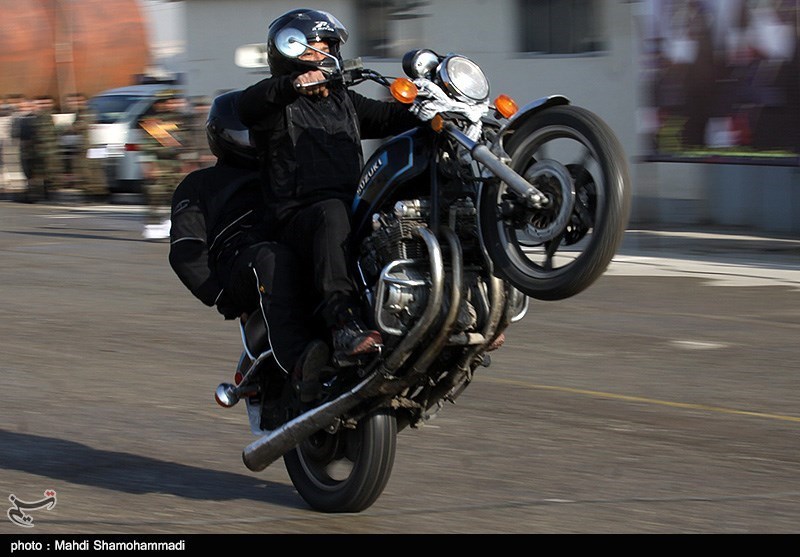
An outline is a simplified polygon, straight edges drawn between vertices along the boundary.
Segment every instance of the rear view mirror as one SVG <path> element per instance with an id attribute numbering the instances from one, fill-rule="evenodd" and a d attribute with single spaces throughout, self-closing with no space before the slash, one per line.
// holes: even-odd
<path id="1" fill-rule="evenodd" d="M 296 58 L 303 54 L 308 46 L 305 41 L 305 36 L 299 30 L 292 28 L 285 28 L 278 33 L 275 38 L 275 45 L 280 53 L 289 58 Z"/>

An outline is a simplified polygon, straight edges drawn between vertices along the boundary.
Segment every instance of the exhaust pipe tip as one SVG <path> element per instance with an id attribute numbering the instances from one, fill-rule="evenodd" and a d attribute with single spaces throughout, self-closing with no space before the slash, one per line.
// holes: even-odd
<path id="1" fill-rule="evenodd" d="M 247 469 L 253 472 L 259 472 L 265 469 L 278 458 L 267 460 L 259 460 L 250 456 L 246 448 L 242 453 L 242 460 Z"/>
<path id="2" fill-rule="evenodd" d="M 226 383 L 222 383 L 216 388 L 215 397 L 216 402 L 221 406 L 228 409 L 238 403 L 239 399 L 235 392 L 236 390 L 236 386 Z"/>

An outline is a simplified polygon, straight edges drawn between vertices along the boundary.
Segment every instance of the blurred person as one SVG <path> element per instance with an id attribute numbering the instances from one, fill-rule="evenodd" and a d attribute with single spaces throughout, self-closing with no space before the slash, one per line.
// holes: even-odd
<path id="1" fill-rule="evenodd" d="M 0 192 L 5 192 L 12 181 L 12 174 L 16 172 L 17 166 L 14 155 L 16 148 L 16 139 L 13 133 L 16 107 L 13 98 L 9 95 L 5 95 L 0 102 Z"/>
<path id="2" fill-rule="evenodd" d="M 75 115 L 74 120 L 62 134 L 71 137 L 71 149 L 67 152 L 66 169 L 72 177 L 73 185 L 82 191 L 85 201 L 103 201 L 107 199 L 109 194 L 108 188 L 103 167 L 100 159 L 87 157 L 88 152 L 91 146 L 90 133 L 91 126 L 95 123 L 95 116 L 88 107 L 87 98 L 85 94 L 79 92 L 67 94 L 65 103 L 67 112 Z"/>
<path id="3" fill-rule="evenodd" d="M 763 0 L 754 4 L 750 13 L 749 24 L 746 31 L 747 45 L 753 60 L 750 68 L 749 85 L 751 107 L 747 107 L 752 134 L 751 145 L 758 149 L 776 149 L 800 152 L 800 107 L 798 99 L 798 76 L 800 72 L 800 54 L 797 43 L 798 21 L 798 7 L 796 2 L 785 0 Z"/>
<path id="4" fill-rule="evenodd" d="M 11 130 L 11 135 L 12 139 L 19 139 L 20 131 L 20 122 L 23 116 L 30 111 L 30 106 L 28 101 L 22 94 L 9 94 L 6 101 L 10 110 L 10 114 L 12 119 Z"/>
<path id="5" fill-rule="evenodd" d="M 140 118 L 139 125 L 144 131 L 140 157 L 144 179 L 143 186 L 147 204 L 143 234 L 144 239 L 169 239 L 170 223 L 169 212 L 171 199 L 176 187 L 187 173 L 185 160 L 187 124 L 183 101 L 176 91 L 167 90 L 160 92 L 151 109 Z"/>
<path id="6" fill-rule="evenodd" d="M 800 108 L 797 92 L 797 77 L 800 73 L 800 58 L 796 37 L 798 10 L 796 2 L 784 0 L 741 0 L 726 37 L 725 80 L 728 109 L 737 144 L 762 149 L 783 149 L 800 153 Z"/>
<path id="7" fill-rule="evenodd" d="M 687 5 L 686 36 L 694 46 L 694 60 L 685 67 L 685 100 L 684 111 L 686 119 L 683 131 L 683 138 L 686 146 L 696 148 L 706 145 L 707 141 L 706 135 L 709 119 L 714 116 L 718 101 L 715 94 L 719 75 L 719 66 L 714 52 L 712 22 L 708 7 L 699 0 L 688 0 Z"/>
<path id="8" fill-rule="evenodd" d="M 362 318 L 357 290 L 351 277 L 349 255 L 350 228 L 349 211 L 360 175 L 363 159 L 361 140 L 383 138 L 417 126 L 419 121 L 397 102 L 372 100 L 342 86 L 325 83 L 308 87 L 304 85 L 323 82 L 334 58 L 341 61 L 340 48 L 349 36 L 346 28 L 331 14 L 319 10 L 299 9 L 285 13 L 270 24 L 268 34 L 268 58 L 271 76 L 247 88 L 242 94 L 238 108 L 243 123 L 248 126 L 262 162 L 262 183 L 267 205 L 266 227 L 270 237 L 290 246 L 313 276 L 315 291 L 322 298 L 319 313 L 330 330 L 337 358 L 378 351 L 383 339 L 378 331 L 368 329 Z M 277 33 L 290 28 L 299 32 L 311 46 L 297 58 L 286 58 L 275 46 Z"/>
<path id="9" fill-rule="evenodd" d="M 190 112 L 188 118 L 187 149 L 187 160 L 192 170 L 215 165 L 216 159 L 209 149 L 206 134 L 206 123 L 211 105 L 210 99 L 205 96 L 199 96 L 190 99 Z"/>
<path id="10" fill-rule="evenodd" d="M 36 148 L 42 161 L 45 191 L 51 192 L 62 183 L 62 161 L 61 148 L 59 144 L 59 135 L 54 116 L 56 108 L 56 103 L 53 97 L 46 95 L 37 98 L 36 103 L 37 107 L 36 120 Z"/>
<path id="11" fill-rule="evenodd" d="M 6 166 L 7 176 L 13 176 L 23 181 L 23 191 L 27 189 L 27 180 L 21 152 L 23 124 L 26 118 L 32 114 L 32 104 L 23 94 L 12 94 L 8 96 L 7 101 L 11 111 L 10 120 L 10 138 L 6 155 Z"/>
<path id="12" fill-rule="evenodd" d="M 17 142 L 17 138 L 14 133 L 16 117 L 18 108 L 17 103 L 19 97 L 12 95 L 5 95 L 0 102 L 0 190 L 5 190 L 10 183 L 12 174 L 16 172 L 18 168 L 18 156 L 15 158 L 15 153 L 18 149 Z"/>
<path id="13" fill-rule="evenodd" d="M 20 147 L 23 170 L 27 179 L 27 186 L 22 196 L 22 200 L 29 203 L 33 203 L 49 199 L 54 185 L 60 178 L 58 171 L 60 152 L 56 127 L 53 119 L 54 99 L 48 96 L 42 96 L 34 100 L 31 112 L 25 115 L 20 123 Z"/>
<path id="14" fill-rule="evenodd" d="M 7 170 L 6 169 L 5 158 L 11 138 L 11 121 L 12 109 L 5 95 L 0 102 L 0 191 L 5 191 Z"/>

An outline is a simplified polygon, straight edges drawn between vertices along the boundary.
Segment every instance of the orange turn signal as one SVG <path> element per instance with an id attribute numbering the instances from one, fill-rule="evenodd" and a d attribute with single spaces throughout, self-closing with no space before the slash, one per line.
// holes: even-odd
<path id="1" fill-rule="evenodd" d="M 410 80 L 407 78 L 401 77 L 394 80 L 390 86 L 390 91 L 393 97 L 398 101 L 405 104 L 411 104 L 415 99 L 418 93 L 418 87 Z"/>
<path id="2" fill-rule="evenodd" d="M 430 121 L 431 128 L 437 133 L 441 132 L 444 126 L 444 119 L 440 114 L 436 114 Z"/>
<path id="3" fill-rule="evenodd" d="M 512 98 L 504 94 L 500 94 L 494 101 L 496 111 L 506 118 L 509 118 L 515 114 L 518 110 L 518 105 Z"/>

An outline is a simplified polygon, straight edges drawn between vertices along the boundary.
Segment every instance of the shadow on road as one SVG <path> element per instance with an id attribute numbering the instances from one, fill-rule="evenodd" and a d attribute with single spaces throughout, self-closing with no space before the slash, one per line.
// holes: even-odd
<path id="1" fill-rule="evenodd" d="M 47 232 L 25 231 L 5 231 L 10 234 L 16 234 L 28 236 L 34 236 L 55 238 L 70 239 L 105 240 L 131 242 L 131 241 L 140 242 L 148 241 L 140 237 L 123 237 L 107 235 L 81 233 L 73 232 Z M 104 231 L 114 232 L 114 230 L 109 230 L 103 230 Z M 63 229 L 67 231 L 72 229 Z"/>
<path id="2" fill-rule="evenodd" d="M 292 487 L 245 475 L 212 470 L 126 453 L 98 449 L 79 443 L 50 437 L 0 430 L 0 469 L 13 469 L 57 480 L 135 494 L 156 493 L 166 493 L 186 498 L 213 501 L 239 499 L 262 501 L 268 497 L 271 503 L 299 509 L 299 500 Z"/>

